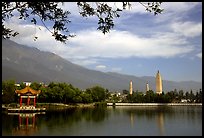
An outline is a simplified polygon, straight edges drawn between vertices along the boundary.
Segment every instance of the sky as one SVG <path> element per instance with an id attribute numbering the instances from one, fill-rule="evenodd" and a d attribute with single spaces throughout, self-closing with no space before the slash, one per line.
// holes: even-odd
<path id="1" fill-rule="evenodd" d="M 41 23 L 34 25 L 28 21 L 20 21 L 17 14 L 5 23 L 5 25 L 19 32 L 19 35 L 10 39 L 18 43 L 37 48 L 43 51 L 48 51 L 56 54 L 68 60 L 73 63 L 77 64 L 89 69 L 105 72 L 115 72 L 123 74 L 133 75 L 138 77 L 147 76 L 156 76 L 158 69 L 163 80 L 178 81 L 195 81 L 202 82 L 202 2 L 163 2 L 160 7 L 165 10 L 160 14 L 155 16 L 153 13 L 147 12 L 141 4 L 137 2 L 131 2 L 131 8 L 122 11 L 119 18 L 115 19 L 114 20 L 115 27 L 108 33 L 104 35 L 101 31 L 97 30 L 98 20 L 96 17 L 83 17 L 79 14 L 79 10 L 75 2 L 66 2 L 58 7 L 68 10 L 72 13 L 68 16 L 71 21 L 68 25 L 70 33 L 77 35 L 73 38 L 69 38 L 68 42 L 65 44 L 56 41 L 45 27 Z M 122 8 L 122 2 L 109 2 L 108 5 L 113 6 L 113 8 Z M 52 25 L 53 24 L 47 23 L 47 27 L 51 29 Z M 33 40 L 34 36 L 38 36 L 37 42 Z M 93 6 L 96 4 L 91 2 L 89 3 Z"/>

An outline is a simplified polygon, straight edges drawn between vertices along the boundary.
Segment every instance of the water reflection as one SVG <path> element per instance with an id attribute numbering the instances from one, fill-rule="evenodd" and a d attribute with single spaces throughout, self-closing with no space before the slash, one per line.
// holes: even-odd
<path id="1" fill-rule="evenodd" d="M 164 119 L 164 113 L 158 110 L 160 112 L 158 112 L 155 110 L 148 110 L 151 111 L 152 114 L 156 114 L 156 122 L 154 123 L 157 123 L 157 127 L 158 125 L 160 135 L 163 136 L 165 133 L 164 122 L 165 124 Z M 134 128 L 134 124 L 136 124 L 135 119 L 136 121 L 137 114 L 137 112 L 132 112 L 132 109 L 130 113 L 129 112 L 130 116 L 130 120 L 131 128 Z M 147 112 L 150 116 L 149 117 L 151 118 L 148 118 L 153 120 L 155 118 L 151 116 L 150 113 L 151 112 Z M 141 112 L 138 112 L 139 114 L 143 111 L 139 111 Z M 144 113 L 146 112 L 145 109 L 143 113 Z M 146 114 L 143 115 L 146 116 Z"/>
<path id="2" fill-rule="evenodd" d="M 164 129 L 165 131 L 164 124 L 164 113 L 163 112 L 159 112 L 157 117 L 157 121 L 160 133 L 161 137 L 162 136 L 165 134 Z"/>
<path id="3" fill-rule="evenodd" d="M 38 130 L 36 123 L 36 114 L 45 114 L 45 112 L 41 112 L 39 113 L 8 113 L 8 115 L 14 115 L 18 116 L 18 125 L 12 129 L 12 135 L 15 136 L 28 136 L 36 134 L 36 133 Z"/>
<path id="4" fill-rule="evenodd" d="M 135 119 L 134 114 L 134 112 L 133 114 L 131 111 L 130 116 L 131 127 L 133 127 L 134 123 L 134 119 L 135 121 L 134 117 Z"/>
<path id="5" fill-rule="evenodd" d="M 123 111 L 127 114 L 129 115 L 130 120 L 131 128 L 134 128 L 134 124 L 135 126 L 137 125 L 135 121 L 136 119 L 140 120 L 140 118 L 146 118 L 149 122 L 152 121 L 156 120 L 155 123 L 155 124 L 159 130 L 159 135 L 163 136 L 164 134 L 165 136 L 165 125 L 164 116 L 165 114 L 171 116 L 174 114 L 174 110 L 173 112 L 172 108 L 164 106 L 165 107 L 119 107 L 118 110 L 122 110 Z"/>
<path id="6" fill-rule="evenodd" d="M 96 108 L 72 108 L 64 110 L 47 110 L 45 115 L 37 115 L 39 114 L 31 115 L 32 114 L 26 115 L 13 115 L 3 114 L 2 119 L 2 135 L 16 135 L 14 136 L 24 135 L 31 136 L 29 135 L 45 136 L 43 135 L 54 136 L 58 135 L 63 136 L 86 136 L 91 135 L 100 136 L 105 135 L 124 136 L 128 136 L 132 135 L 136 136 L 153 136 L 186 135 L 202 135 L 202 107 L 172 107 L 168 106 L 158 107 L 130 107 L 124 106 L 126 107 L 118 107 Z"/>
<path id="7" fill-rule="evenodd" d="M 144 122 L 144 124 L 152 124 L 154 128 L 151 130 L 156 132 L 161 136 L 166 135 L 168 134 L 169 129 L 165 128 L 173 124 L 170 124 L 174 122 L 174 125 L 177 125 L 181 130 L 178 134 L 182 133 L 186 131 L 185 128 L 191 127 L 182 126 L 185 124 L 191 123 L 194 124 L 199 124 L 198 120 L 202 120 L 202 107 L 193 107 L 183 106 L 175 107 L 167 106 L 147 107 L 129 107 L 125 106 L 127 107 L 116 107 L 116 109 L 125 113 L 129 116 L 130 120 L 130 124 L 132 129 L 138 128 L 136 126 L 147 128 L 149 128 L 149 126 L 141 124 L 141 122 L 135 122 L 135 120 L 143 120 Z M 196 132 L 190 131 L 188 131 L 185 133 L 191 135 L 195 133 Z M 187 122 L 183 122 L 180 120 L 184 120 L 186 119 L 189 121 Z M 167 118 L 168 123 L 165 121 Z M 139 126 L 139 125 L 143 125 L 144 126 Z M 174 133 L 175 132 L 171 133 L 174 134 Z M 200 128 L 197 131 L 196 129 L 197 132 Z"/>
<path id="8" fill-rule="evenodd" d="M 85 121 L 88 122 L 92 122 L 96 123 L 103 122 L 105 118 L 108 118 L 108 113 L 106 112 L 106 108 L 68 108 L 70 109 L 60 110 L 47 110 L 46 112 L 46 116 L 42 116 L 40 119 L 40 124 L 47 124 L 49 130 L 53 130 L 54 128 L 62 126 L 70 128 L 75 124 L 78 123 Z M 41 125 L 38 126 L 41 127 Z"/>

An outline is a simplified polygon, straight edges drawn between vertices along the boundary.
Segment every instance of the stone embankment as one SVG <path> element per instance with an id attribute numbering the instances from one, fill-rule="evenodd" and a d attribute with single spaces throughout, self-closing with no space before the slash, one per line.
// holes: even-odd
<path id="1" fill-rule="evenodd" d="M 171 106 L 202 106 L 202 103 L 107 103 L 107 106 L 160 106 L 164 105 Z"/>

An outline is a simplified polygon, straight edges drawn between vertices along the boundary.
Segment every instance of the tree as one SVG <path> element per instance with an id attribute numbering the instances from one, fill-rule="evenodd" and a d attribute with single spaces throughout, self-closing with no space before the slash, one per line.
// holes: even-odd
<path id="1" fill-rule="evenodd" d="M 202 89 L 200 89 L 199 96 L 199 102 L 203 103 L 202 102 Z"/>
<path id="2" fill-rule="evenodd" d="M 32 82 L 34 83 L 31 83 L 30 87 L 35 90 L 39 90 L 41 86 L 42 85 L 36 82 Z"/>
<path id="3" fill-rule="evenodd" d="M 93 98 L 93 102 L 101 102 L 105 100 L 106 98 L 106 93 L 105 89 L 99 86 L 95 86 L 91 88 L 91 93 Z"/>
<path id="4" fill-rule="evenodd" d="M 2 84 L 2 94 L 3 92 L 2 97 L 2 103 L 8 103 L 15 102 L 15 92 L 16 88 L 15 85 L 15 81 L 13 80 L 9 80 L 7 81 L 3 81 Z"/>
<path id="5" fill-rule="evenodd" d="M 145 96 L 145 101 L 146 103 L 150 103 L 154 102 L 156 94 L 153 92 L 155 91 L 149 90 Z"/>
<path id="6" fill-rule="evenodd" d="M 113 102 L 114 103 L 119 101 L 120 100 L 118 96 L 116 95 L 118 94 L 114 94 L 111 98 L 111 102 Z"/>
<path id="7" fill-rule="evenodd" d="M 43 86 L 42 86 L 39 88 L 41 91 L 38 97 L 38 102 L 44 102 L 44 103 L 48 102 L 49 96 L 48 98 L 47 92 L 47 88 Z"/>
<path id="8" fill-rule="evenodd" d="M 3 38 L 7 38 L 14 37 L 20 33 L 16 32 L 5 26 L 4 22 L 5 24 L 6 19 L 10 19 L 14 15 L 14 11 L 18 13 L 19 15 L 19 20 L 29 20 L 35 25 L 39 23 L 40 21 L 45 26 L 55 39 L 56 40 L 65 43 L 68 39 L 69 37 L 73 37 L 76 35 L 70 34 L 67 25 L 71 22 L 68 17 L 68 15 L 72 13 L 69 11 L 64 10 L 58 6 L 61 3 L 63 4 L 63 2 L 6 2 L 2 2 L 2 36 Z M 104 34 L 110 31 L 114 26 L 114 18 L 116 18 L 120 17 L 119 13 L 131 6 L 130 2 L 122 2 L 123 4 L 123 9 L 116 8 L 116 9 L 103 2 L 95 2 L 95 5 L 91 4 L 87 2 L 77 2 L 77 5 L 80 10 L 79 12 L 82 17 L 95 16 L 98 18 L 98 30 L 102 31 Z M 161 2 L 138 2 L 149 12 L 153 12 L 155 16 L 156 15 L 164 10 L 160 8 Z M 52 29 L 53 27 L 53 31 L 52 31 L 46 26 L 46 22 L 50 22 L 53 24 Z M 38 37 L 36 35 L 34 39 L 35 41 Z"/>
<path id="9" fill-rule="evenodd" d="M 183 99 L 184 98 L 184 94 L 183 90 L 179 90 L 178 96 L 179 94 L 179 100 Z"/>
<path id="10" fill-rule="evenodd" d="M 111 95 L 108 89 L 105 89 L 105 99 L 109 99 L 109 98 Z"/>
<path id="11" fill-rule="evenodd" d="M 190 98 L 190 101 L 193 102 L 194 102 L 195 98 L 195 96 L 191 88 L 190 95 L 189 94 Z"/>
<path id="12" fill-rule="evenodd" d="M 189 92 L 188 91 L 185 93 L 185 97 L 188 101 L 190 97 L 190 96 Z"/>
<path id="13" fill-rule="evenodd" d="M 69 87 L 65 87 L 63 91 L 64 91 L 64 102 L 67 103 L 72 103 L 73 102 L 73 98 L 76 94 L 76 92 L 68 86 Z"/>
<path id="14" fill-rule="evenodd" d="M 124 89 L 123 92 L 123 94 L 128 94 L 129 92 L 129 91 Z"/>
<path id="15" fill-rule="evenodd" d="M 22 82 L 21 81 L 19 89 L 24 89 L 26 86 L 26 84 Z"/>
<path id="16" fill-rule="evenodd" d="M 93 102 L 92 95 L 88 93 L 85 92 L 81 94 L 83 104 L 84 103 L 92 103 Z"/>

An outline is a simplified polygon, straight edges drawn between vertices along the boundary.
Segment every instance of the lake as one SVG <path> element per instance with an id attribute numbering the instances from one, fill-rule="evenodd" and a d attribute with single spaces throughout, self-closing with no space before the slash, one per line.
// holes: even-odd
<path id="1" fill-rule="evenodd" d="M 5 136 L 29 135 L 38 136 L 202 136 L 202 106 L 117 106 L 115 107 L 110 106 L 103 108 L 72 108 L 64 110 L 49 110 L 44 114 L 32 114 L 10 115 L 2 113 L 2 135 Z"/>

